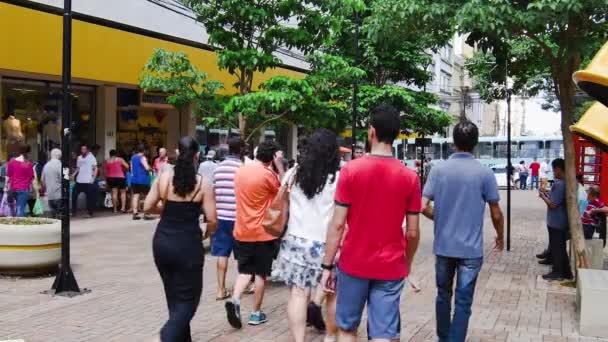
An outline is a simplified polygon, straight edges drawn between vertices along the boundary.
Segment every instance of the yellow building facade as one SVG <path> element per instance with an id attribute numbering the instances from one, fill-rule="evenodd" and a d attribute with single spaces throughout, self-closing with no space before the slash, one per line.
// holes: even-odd
<path id="1" fill-rule="evenodd" d="M 73 144 L 99 145 L 98 160 L 104 157 L 112 148 L 126 154 L 138 143 L 145 142 L 151 150 L 163 146 L 173 149 L 180 135 L 198 135 L 196 120 L 188 113 L 179 115 L 177 111 L 161 104 L 144 103 L 137 85 L 142 68 L 156 48 L 186 53 L 191 61 L 211 79 L 222 81 L 229 93 L 236 80 L 216 65 L 217 54 L 208 45 L 100 18 L 75 13 L 73 22 L 72 65 L 73 89 Z M 0 96 L 0 116 L 2 128 L 0 138 L 0 160 L 7 160 L 19 144 L 31 145 L 32 160 L 44 160 L 50 150 L 60 142 L 62 42 L 62 16 L 59 8 L 28 1 L 0 0 Z M 255 77 L 257 84 L 276 75 L 301 76 L 306 71 L 300 68 L 285 65 Z M 221 143 L 221 138 L 204 137 L 202 143 L 210 145 Z M 18 125 L 22 135 L 16 134 Z"/>

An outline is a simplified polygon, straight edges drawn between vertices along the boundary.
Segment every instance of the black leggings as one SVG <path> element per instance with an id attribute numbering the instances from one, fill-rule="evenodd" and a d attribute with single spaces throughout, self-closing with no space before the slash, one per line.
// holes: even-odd
<path id="1" fill-rule="evenodd" d="M 202 244 L 193 239 L 189 241 L 178 241 L 164 234 L 157 232 L 154 237 L 153 248 L 155 263 L 163 282 L 169 313 L 169 318 L 162 328 L 160 334 L 162 342 L 192 342 L 190 322 L 195 314 L 199 303 L 202 291 L 203 275 L 203 257 Z"/>

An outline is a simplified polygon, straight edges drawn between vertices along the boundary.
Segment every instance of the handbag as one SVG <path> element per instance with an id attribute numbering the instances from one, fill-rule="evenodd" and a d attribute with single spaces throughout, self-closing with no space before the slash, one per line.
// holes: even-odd
<path id="1" fill-rule="evenodd" d="M 110 193 L 111 192 L 107 192 L 104 201 L 104 206 L 107 208 L 113 208 L 113 202 L 112 197 Z"/>
<path id="2" fill-rule="evenodd" d="M 9 193 L 5 192 L 2 197 L 1 201 L 0 202 L 0 216 L 6 217 L 10 217 L 13 216 L 12 213 L 11 207 L 9 201 Z"/>
<path id="3" fill-rule="evenodd" d="M 42 216 L 44 213 L 44 207 L 41 199 L 38 197 L 37 199 L 36 197 L 35 203 L 33 207 L 32 214 L 35 216 Z"/>
<path id="4" fill-rule="evenodd" d="M 277 194 L 266 211 L 262 223 L 262 225 L 266 233 L 278 238 L 282 237 L 284 232 L 287 221 L 289 206 L 289 193 L 293 184 L 293 175 L 290 180 L 281 186 Z"/>

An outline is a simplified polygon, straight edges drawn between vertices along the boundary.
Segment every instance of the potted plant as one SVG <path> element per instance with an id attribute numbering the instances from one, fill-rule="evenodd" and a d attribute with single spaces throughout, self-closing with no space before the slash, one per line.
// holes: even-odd
<path id="1" fill-rule="evenodd" d="M 56 270 L 61 258 L 61 221 L 47 218 L 32 218 L 0 217 L 0 274 L 19 275 L 32 275 L 53 272 Z"/>

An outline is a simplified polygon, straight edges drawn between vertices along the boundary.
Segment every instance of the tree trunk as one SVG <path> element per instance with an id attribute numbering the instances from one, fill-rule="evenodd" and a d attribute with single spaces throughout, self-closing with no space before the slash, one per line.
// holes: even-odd
<path id="1" fill-rule="evenodd" d="M 572 81 L 571 76 L 572 72 L 568 70 L 570 68 L 564 68 L 563 71 L 558 71 L 558 78 L 559 92 L 558 96 L 561 109 L 561 127 L 563 138 L 565 163 L 566 199 L 567 211 L 572 241 L 573 251 L 575 254 L 576 268 L 589 268 L 589 258 L 584 239 L 578 206 L 577 191 L 578 184 L 576 178 L 575 152 L 573 138 L 570 128 L 573 118 L 574 107 L 573 102 L 575 87 Z"/>

